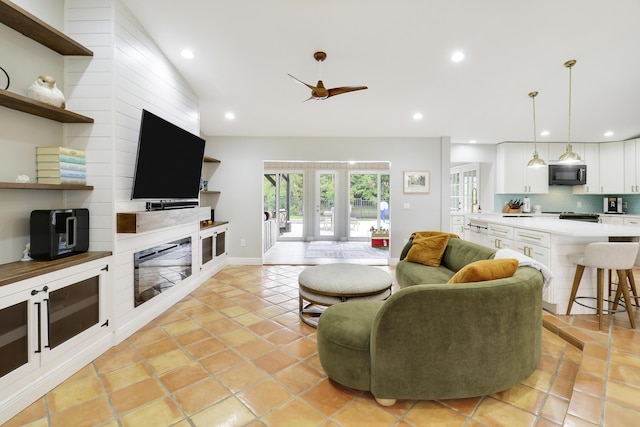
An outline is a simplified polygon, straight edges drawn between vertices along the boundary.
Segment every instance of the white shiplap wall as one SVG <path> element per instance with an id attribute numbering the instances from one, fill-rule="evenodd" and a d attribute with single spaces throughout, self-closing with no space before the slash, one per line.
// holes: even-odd
<path id="1" fill-rule="evenodd" d="M 177 297 L 153 299 L 135 310 L 133 303 L 133 252 L 186 236 L 192 236 L 194 255 L 194 271 L 198 272 L 199 245 L 197 224 L 139 234 L 116 234 L 116 212 L 144 211 L 144 202 L 131 200 L 131 194 L 142 109 L 146 109 L 195 134 L 199 134 L 199 114 L 197 97 L 142 27 L 119 0 L 67 0 L 67 31 L 69 35 L 94 51 L 94 58 L 71 58 L 66 60 L 67 79 L 66 92 L 72 96 L 69 102 L 69 108 L 94 118 L 94 125 L 81 125 L 67 130 L 67 141 L 69 146 L 87 150 L 88 183 L 96 188 L 89 194 L 73 194 L 68 196 L 77 205 L 89 208 L 91 212 L 91 250 L 113 250 L 115 261 L 111 299 L 111 319 L 120 340 L 175 302 Z M 201 280 L 195 275 L 185 280 L 177 293 L 192 289 Z"/>
<path id="2" fill-rule="evenodd" d="M 113 136 L 113 47 L 113 13 L 112 0 L 96 0 L 92 1 L 66 0 L 66 31 L 68 35 L 93 51 L 94 57 L 70 57 L 65 59 L 65 93 L 67 97 L 67 108 L 93 118 L 95 124 L 77 124 L 65 127 L 66 145 L 78 149 L 85 150 L 87 154 L 87 184 L 95 186 L 92 192 L 67 192 L 68 206 L 89 208 L 90 214 L 90 250 L 95 251 L 105 250 L 110 252 L 114 247 L 114 211 L 112 178 Z"/>
<path id="3" fill-rule="evenodd" d="M 168 60 L 127 9 L 117 0 L 115 9 L 114 32 L 113 117 L 114 123 L 113 180 L 115 212 L 139 211 L 144 209 L 144 202 L 130 200 L 137 149 L 141 110 L 146 109 L 195 134 L 199 134 L 199 114 L 197 97 Z M 153 232 L 132 235 L 116 234 L 115 254 L 116 274 L 114 285 L 114 317 L 119 341 L 173 304 L 179 296 L 185 294 L 199 284 L 199 254 L 198 223 Z M 174 297 L 152 299 L 137 309 L 133 309 L 133 254 L 137 251 L 186 236 L 191 236 L 194 258 L 193 275 L 171 291 Z"/>

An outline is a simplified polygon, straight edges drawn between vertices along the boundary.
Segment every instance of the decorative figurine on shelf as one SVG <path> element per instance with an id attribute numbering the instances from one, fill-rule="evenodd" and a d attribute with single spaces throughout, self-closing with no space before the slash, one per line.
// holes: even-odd
<path id="1" fill-rule="evenodd" d="M 5 88 L 4 86 L 4 90 L 7 90 L 9 88 L 10 82 L 10 78 L 8 73 L 7 73 L 1 66 L 0 69 L 6 77 L 7 82 Z"/>
<path id="2" fill-rule="evenodd" d="M 30 177 L 27 175 L 17 175 L 16 179 L 16 183 L 26 183 L 30 182 Z"/>
<path id="3" fill-rule="evenodd" d="M 23 251 L 23 256 L 20 261 L 32 261 L 32 259 L 29 255 L 30 251 L 30 243 L 27 243 L 24 250 Z"/>
<path id="4" fill-rule="evenodd" d="M 62 92 L 57 88 L 55 79 L 53 77 L 46 75 L 40 75 L 27 91 L 27 96 L 32 99 L 39 101 L 61 108 L 65 108 L 66 106 L 65 98 Z"/>

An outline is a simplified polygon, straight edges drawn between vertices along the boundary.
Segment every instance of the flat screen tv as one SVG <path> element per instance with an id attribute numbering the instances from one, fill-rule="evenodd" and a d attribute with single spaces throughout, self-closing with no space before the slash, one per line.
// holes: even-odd
<path id="1" fill-rule="evenodd" d="M 131 199 L 172 200 L 197 199 L 199 192 L 205 144 L 205 140 L 143 109 L 142 112 L 137 156 Z"/>

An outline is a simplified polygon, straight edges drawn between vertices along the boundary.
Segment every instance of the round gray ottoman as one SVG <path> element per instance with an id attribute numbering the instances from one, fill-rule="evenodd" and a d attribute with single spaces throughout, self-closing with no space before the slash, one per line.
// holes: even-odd
<path id="1" fill-rule="evenodd" d="M 319 265 L 307 268 L 299 276 L 299 315 L 302 321 L 310 326 L 317 327 L 317 318 L 322 312 L 324 308 L 312 306 L 322 306 L 327 307 L 337 303 L 351 301 L 381 301 L 387 299 L 391 294 L 391 288 L 392 282 L 390 274 L 379 268 L 359 264 L 337 263 Z"/>

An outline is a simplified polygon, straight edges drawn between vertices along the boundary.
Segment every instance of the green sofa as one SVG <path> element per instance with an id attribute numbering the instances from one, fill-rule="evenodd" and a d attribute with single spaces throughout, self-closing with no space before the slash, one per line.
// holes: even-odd
<path id="1" fill-rule="evenodd" d="M 396 266 L 395 271 L 398 285 L 402 288 L 419 284 L 426 284 L 445 283 L 458 271 L 463 267 L 473 262 L 483 260 L 492 259 L 496 252 L 496 250 L 457 238 L 450 238 L 448 242 L 440 263 L 440 267 L 432 267 L 409 261 L 405 259 L 408 252 L 412 245 L 412 239 L 406 244 L 401 253 L 400 260 Z"/>
<path id="2" fill-rule="evenodd" d="M 440 267 L 428 267 L 402 261 L 396 266 L 397 280 L 402 288 L 385 301 L 371 302 L 350 302 L 332 305 L 319 318 L 317 338 L 320 361 L 330 379 L 353 389 L 370 391 L 381 405 L 391 405 L 398 399 L 427 400 L 451 399 L 485 395 L 508 389 L 532 374 L 538 365 L 541 353 L 542 295 L 543 276 L 538 269 L 520 266 L 512 277 L 475 283 L 447 284 L 447 280 L 466 263 L 494 256 L 494 250 L 452 237 L 448 243 Z"/>

